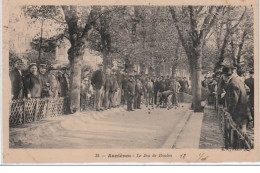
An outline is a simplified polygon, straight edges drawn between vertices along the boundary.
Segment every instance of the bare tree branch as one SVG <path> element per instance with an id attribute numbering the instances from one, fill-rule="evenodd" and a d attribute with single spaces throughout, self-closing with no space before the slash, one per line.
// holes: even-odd
<path id="1" fill-rule="evenodd" d="M 234 30 L 240 23 L 243 19 L 247 10 L 247 7 L 245 7 L 243 14 L 241 16 L 238 21 L 231 29 L 232 30 Z"/>

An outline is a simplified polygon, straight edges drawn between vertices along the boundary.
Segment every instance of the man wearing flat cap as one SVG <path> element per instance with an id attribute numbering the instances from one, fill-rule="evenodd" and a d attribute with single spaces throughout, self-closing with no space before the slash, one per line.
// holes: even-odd
<path id="1" fill-rule="evenodd" d="M 22 73 L 22 69 L 24 64 L 22 60 L 23 59 L 16 59 L 14 63 L 14 68 L 9 74 L 9 75 L 11 82 L 12 99 L 14 100 L 17 99 L 21 99 L 23 98 L 24 88 L 24 77 Z"/>
<path id="2" fill-rule="evenodd" d="M 235 73 L 233 73 L 232 68 L 228 67 L 224 67 L 222 70 L 223 77 L 227 84 L 226 103 L 227 101 L 227 110 L 231 115 L 233 120 L 241 129 L 244 134 L 246 133 L 246 125 L 250 120 L 251 122 L 252 118 L 248 104 L 248 100 L 246 90 L 244 84 L 239 78 L 239 76 Z"/>

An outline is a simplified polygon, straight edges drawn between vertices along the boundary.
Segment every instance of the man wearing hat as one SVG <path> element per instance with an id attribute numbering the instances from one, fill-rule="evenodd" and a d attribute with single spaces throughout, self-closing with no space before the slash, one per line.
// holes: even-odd
<path id="1" fill-rule="evenodd" d="M 239 77 L 236 73 L 232 73 L 232 68 L 228 67 L 224 67 L 222 70 L 223 77 L 227 84 L 226 103 L 227 101 L 227 110 L 231 115 L 233 120 L 241 129 L 244 134 L 246 133 L 246 125 L 250 120 L 251 122 L 252 118 L 249 107 L 248 106 L 248 101 L 246 92 L 244 84 L 239 78 Z"/>
<path id="2" fill-rule="evenodd" d="M 61 66 L 59 77 L 58 75 L 58 80 L 60 84 L 60 97 L 66 97 L 68 95 L 69 83 L 69 78 L 66 72 L 67 71 L 67 67 L 63 66 L 62 68 Z"/>
<path id="3" fill-rule="evenodd" d="M 98 70 L 96 70 L 93 74 L 91 78 L 91 83 L 93 87 L 96 92 L 96 97 L 95 95 L 96 100 L 95 101 L 96 109 L 98 112 L 101 108 L 104 96 L 104 88 L 105 80 L 105 76 L 103 72 L 103 65 L 101 64 L 98 65 Z"/>
<path id="4" fill-rule="evenodd" d="M 44 97 L 49 97 L 50 95 L 50 82 L 49 75 L 45 72 L 47 72 L 46 67 L 47 69 L 47 65 L 45 64 L 40 64 L 39 67 L 39 78 L 42 90 L 41 95 L 42 99 Z"/>
<path id="5" fill-rule="evenodd" d="M 52 64 L 51 67 L 49 69 L 49 75 L 50 87 L 50 91 L 49 93 L 51 97 L 56 98 L 59 96 L 60 90 L 60 86 L 57 75 L 57 68 L 55 68 Z"/>
<path id="6" fill-rule="evenodd" d="M 131 74 L 129 74 L 129 78 L 127 84 L 127 111 L 135 111 L 133 110 L 133 106 L 135 91 L 135 83 L 134 76 L 131 72 Z"/>
<path id="7" fill-rule="evenodd" d="M 42 87 L 38 72 L 37 64 L 35 63 L 31 63 L 29 67 L 28 66 L 29 73 L 25 78 L 24 87 L 25 85 L 25 90 L 27 98 L 40 98 L 41 96 L 42 91 Z"/>
<path id="8" fill-rule="evenodd" d="M 249 87 L 250 90 L 249 95 L 249 102 L 250 108 L 252 115 L 253 119 L 254 117 L 254 70 L 250 70 L 249 73 L 250 78 L 249 76 L 249 78 L 245 80 L 245 84 Z"/>
<path id="9" fill-rule="evenodd" d="M 9 75 L 11 82 L 12 99 L 14 100 L 17 99 L 22 99 L 23 97 L 24 84 L 23 83 L 24 77 L 22 73 L 22 69 L 24 64 L 22 60 L 23 59 L 16 59 L 14 63 L 14 68 L 9 74 Z"/>

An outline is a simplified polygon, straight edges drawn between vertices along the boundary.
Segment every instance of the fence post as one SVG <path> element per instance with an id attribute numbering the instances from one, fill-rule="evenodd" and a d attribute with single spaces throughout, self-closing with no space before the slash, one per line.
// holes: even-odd
<path id="1" fill-rule="evenodd" d="M 39 105 L 39 101 L 37 97 L 36 102 L 36 107 L 34 116 L 34 120 L 35 122 L 37 120 L 37 116 L 39 107 L 38 103 Z"/>
<path id="2" fill-rule="evenodd" d="M 49 99 L 47 99 L 46 114 L 45 117 L 48 118 L 49 112 Z"/>
<path id="3" fill-rule="evenodd" d="M 27 104 L 25 104 L 27 100 L 24 100 L 23 103 L 23 123 L 26 123 L 26 112 L 25 105 Z"/>

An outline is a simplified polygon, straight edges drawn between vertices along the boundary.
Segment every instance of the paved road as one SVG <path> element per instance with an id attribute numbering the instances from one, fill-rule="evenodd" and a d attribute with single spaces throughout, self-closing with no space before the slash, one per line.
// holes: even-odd
<path id="1" fill-rule="evenodd" d="M 92 111 L 84 112 L 74 115 L 66 115 L 45 120 L 25 125 L 23 127 L 10 129 L 10 147 L 13 148 L 171 148 L 176 141 L 181 131 L 187 122 L 190 113 L 189 108 L 190 104 L 182 104 L 182 106 L 176 109 L 173 108 L 169 110 L 161 108 L 150 109 L 150 112 L 147 107 L 143 106 L 143 109 L 130 112 L 125 111 L 125 107 L 115 108 L 101 112 Z"/>

